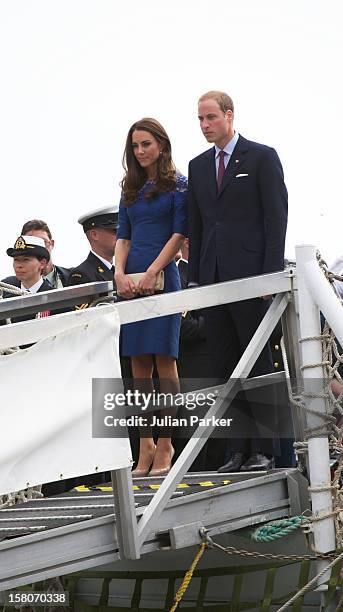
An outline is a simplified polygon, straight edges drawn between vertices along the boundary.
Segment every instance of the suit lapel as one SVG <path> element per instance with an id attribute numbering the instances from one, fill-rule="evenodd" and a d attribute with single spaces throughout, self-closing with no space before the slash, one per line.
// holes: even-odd
<path id="1" fill-rule="evenodd" d="M 45 280 L 43 280 L 43 282 L 37 291 L 37 293 L 47 291 L 52 289 L 51 285 Z"/>
<path id="2" fill-rule="evenodd" d="M 219 192 L 218 191 L 217 197 L 219 198 L 223 191 L 229 184 L 232 179 L 236 174 L 239 168 L 245 159 L 246 154 L 248 150 L 248 142 L 241 136 L 240 136 L 231 156 L 228 164 L 226 168 Z"/>
<path id="3" fill-rule="evenodd" d="M 216 176 L 215 155 L 215 147 L 207 151 L 204 155 L 204 164 L 203 175 L 206 179 L 206 183 L 208 186 L 212 198 L 217 198 L 217 180 Z"/>

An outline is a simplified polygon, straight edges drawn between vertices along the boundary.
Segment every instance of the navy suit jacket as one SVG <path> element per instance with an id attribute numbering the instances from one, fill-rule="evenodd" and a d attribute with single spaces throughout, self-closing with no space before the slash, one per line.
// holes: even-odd
<path id="1" fill-rule="evenodd" d="M 284 266 L 284 248 L 287 223 L 287 193 L 281 163 L 275 149 L 253 142 L 240 136 L 225 171 L 220 190 L 217 189 L 214 147 L 192 160 L 189 165 L 188 200 L 190 252 L 189 259 L 189 280 L 203 285 L 213 283 L 216 278 L 220 281 L 230 280 L 282 270 Z"/>

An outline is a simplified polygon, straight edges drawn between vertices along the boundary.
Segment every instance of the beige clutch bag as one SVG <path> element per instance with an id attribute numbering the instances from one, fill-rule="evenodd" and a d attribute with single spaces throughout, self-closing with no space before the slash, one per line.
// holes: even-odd
<path id="1" fill-rule="evenodd" d="M 164 287 L 164 270 L 162 270 L 157 274 L 156 281 L 155 290 L 158 291 L 163 291 Z M 143 277 L 145 273 L 132 273 L 127 275 L 137 286 L 139 282 Z"/>

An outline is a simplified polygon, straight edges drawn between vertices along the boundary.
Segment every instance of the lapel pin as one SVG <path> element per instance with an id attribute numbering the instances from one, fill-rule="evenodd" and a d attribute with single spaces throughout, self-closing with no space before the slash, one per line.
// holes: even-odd
<path id="1" fill-rule="evenodd" d="M 235 163 L 239 163 L 239 159 L 237 159 L 236 158 Z"/>

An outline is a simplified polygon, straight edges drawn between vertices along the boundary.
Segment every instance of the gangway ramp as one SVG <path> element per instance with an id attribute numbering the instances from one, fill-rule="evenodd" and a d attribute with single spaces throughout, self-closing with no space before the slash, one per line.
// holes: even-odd
<path id="1" fill-rule="evenodd" d="M 10 589 L 48 578 L 88 569 L 120 560 L 112 486 L 102 486 L 89 489 L 82 487 L 62 495 L 35 500 L 0 511 L 0 591 Z M 204 473 L 187 473 L 178 486 L 146 538 L 141 548 L 142 555 L 159 550 L 186 548 L 200 542 L 199 528 L 203 526 L 213 535 L 229 532 L 278 518 L 298 515 L 306 509 L 308 504 L 307 481 L 297 469 L 280 469 L 264 472 L 230 474 Z M 149 478 L 133 480 L 135 511 L 138 523 L 147 505 L 161 484 L 162 478 Z"/>

